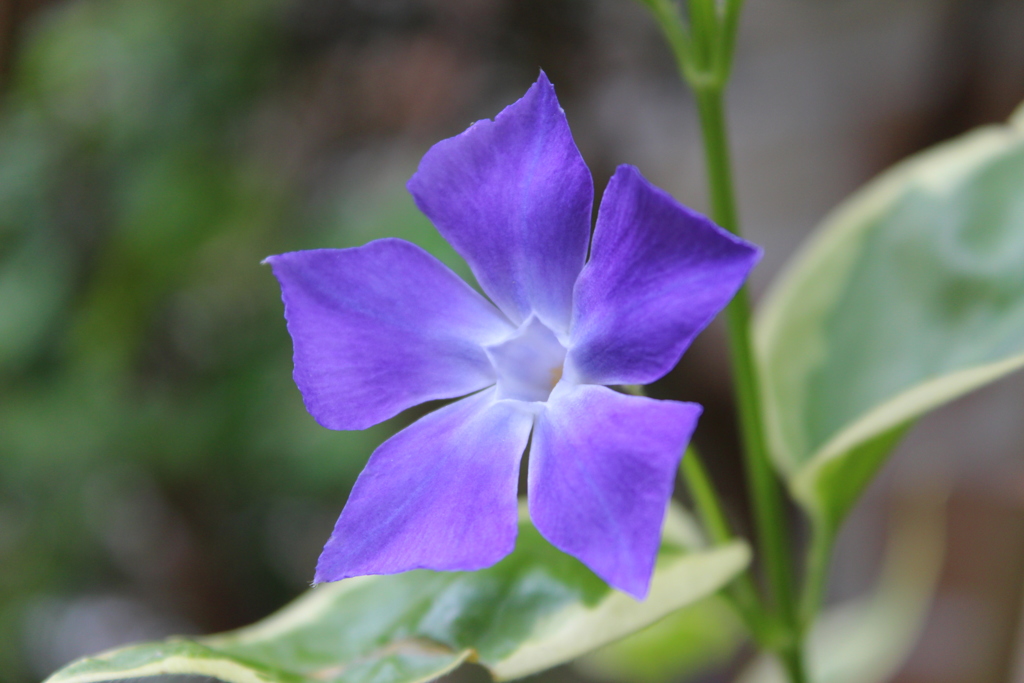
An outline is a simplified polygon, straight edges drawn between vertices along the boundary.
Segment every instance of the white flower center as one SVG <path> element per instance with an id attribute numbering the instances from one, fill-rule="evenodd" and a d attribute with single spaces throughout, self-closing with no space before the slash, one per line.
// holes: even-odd
<path id="1" fill-rule="evenodd" d="M 566 351 L 553 332 L 532 315 L 511 335 L 503 341 L 485 348 L 497 375 L 498 398 L 528 401 L 546 401 L 554 387 L 562 377 Z"/>

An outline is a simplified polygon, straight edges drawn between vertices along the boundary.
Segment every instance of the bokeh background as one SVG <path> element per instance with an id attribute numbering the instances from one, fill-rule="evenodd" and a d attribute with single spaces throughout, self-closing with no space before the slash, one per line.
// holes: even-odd
<path id="1" fill-rule="evenodd" d="M 37 681 L 70 659 L 132 640 L 233 628 L 260 618 L 302 591 L 352 482 L 374 446 L 417 415 L 405 415 L 364 433 L 328 432 L 307 416 L 290 378 L 290 350 L 276 284 L 261 258 L 290 249 L 353 246 L 387 234 L 419 242 L 465 274 L 466 269 L 413 206 L 403 187 L 425 149 L 517 99 L 543 68 L 554 83 L 600 192 L 617 163 L 636 163 L 650 179 L 697 209 L 706 207 L 700 140 L 692 104 L 653 23 L 638 3 L 624 0 L 0 0 L 0 682 Z M 1024 2 L 1006 0 L 747 0 L 730 107 L 743 228 L 767 253 L 751 284 L 760 293 L 826 211 L 870 177 L 907 154 L 981 124 L 1003 120 L 1024 97 Z M 942 410 L 919 424 L 861 504 L 842 537 L 831 592 L 834 600 L 859 594 L 874 582 L 893 512 L 942 481 L 951 491 L 945 517 L 946 559 L 921 638 L 896 679 L 908 683 L 1024 681 L 1024 379 L 1016 376 Z M 723 334 L 713 325 L 654 393 L 707 404 L 697 439 L 741 526 L 745 521 Z M 727 647 L 699 680 L 723 681 L 741 667 L 749 651 Z M 593 670 L 562 668 L 544 676 L 550 680 L 587 681 Z"/>

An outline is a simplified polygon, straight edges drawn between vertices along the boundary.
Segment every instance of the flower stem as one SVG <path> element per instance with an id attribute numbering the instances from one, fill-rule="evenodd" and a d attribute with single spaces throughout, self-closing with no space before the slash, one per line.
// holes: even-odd
<path id="1" fill-rule="evenodd" d="M 697 451 L 690 445 L 683 459 L 681 469 L 684 478 L 704 527 L 713 543 L 721 545 L 732 541 L 735 537 L 720 505 L 718 496 Z M 776 638 L 774 626 L 762 609 L 753 580 L 748 572 L 744 572 L 733 581 L 724 591 L 725 598 L 729 599 L 759 645 L 770 647 Z"/>
<path id="2" fill-rule="evenodd" d="M 795 623 L 793 609 L 792 571 L 789 558 L 785 516 L 779 487 L 769 462 L 761 417 L 759 390 L 750 339 L 750 306 L 746 286 L 737 293 L 725 312 L 743 445 L 761 550 L 768 578 L 777 606 L 785 621 Z M 737 234 L 738 228 L 724 118 L 721 89 L 704 87 L 695 90 L 703 133 L 712 215 L 717 224 Z"/>
<path id="3" fill-rule="evenodd" d="M 785 637 L 775 648 L 792 683 L 802 683 L 806 680 L 801 649 L 803 633 L 794 595 L 785 509 L 780 488 L 769 459 L 760 403 L 760 390 L 751 345 L 749 294 L 744 286 L 726 309 L 726 320 L 745 462 L 754 512 L 759 547 L 770 593 Z M 650 8 L 673 51 L 681 75 L 690 85 L 695 95 L 703 138 L 712 218 L 726 230 L 739 234 L 723 99 L 723 93 L 730 74 L 738 20 L 743 0 L 725 0 L 722 4 L 709 0 L 688 0 L 692 32 L 688 29 L 674 0 L 640 0 Z M 699 472 L 694 472 L 698 489 L 702 486 Z M 712 534 L 717 522 L 706 519 Z M 700 506 L 699 493 L 694 492 Z"/>
<path id="4" fill-rule="evenodd" d="M 778 655 L 782 663 L 788 677 L 791 683 L 808 683 L 808 678 L 803 661 L 800 649 L 797 647 L 791 647 L 779 651 Z"/>
<path id="5" fill-rule="evenodd" d="M 712 541 L 717 544 L 724 544 L 733 539 L 733 535 L 720 505 L 714 487 L 700 458 L 694 447 L 690 444 L 682 461 L 682 472 L 704 526 Z"/>
<path id="6" fill-rule="evenodd" d="M 761 421 L 760 391 L 753 357 L 750 333 L 750 307 L 747 288 L 743 287 L 726 309 L 726 320 L 745 462 L 761 554 L 765 571 L 777 611 L 792 643 L 779 652 L 793 683 L 804 679 L 798 644 L 801 632 L 795 606 L 786 518 L 780 488 L 769 460 L 763 425 Z M 712 218 L 724 228 L 738 234 L 738 226 L 726 132 L 722 92 L 722 85 L 703 84 L 694 88 L 703 135 Z"/>
<path id="7" fill-rule="evenodd" d="M 806 576 L 801 597 L 799 617 L 804 629 L 808 628 L 820 608 L 826 586 L 827 574 L 835 536 L 833 530 L 824 522 L 815 522 L 812 527 L 812 534 L 807 556 Z"/>

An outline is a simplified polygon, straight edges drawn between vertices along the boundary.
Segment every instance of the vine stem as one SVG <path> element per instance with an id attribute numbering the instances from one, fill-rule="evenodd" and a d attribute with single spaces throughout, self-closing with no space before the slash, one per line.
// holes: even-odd
<path id="1" fill-rule="evenodd" d="M 794 623 L 794 604 L 785 517 L 780 490 L 769 460 L 761 417 L 760 395 L 750 338 L 750 307 L 747 288 L 742 287 L 726 309 L 727 329 L 745 460 L 754 507 L 756 523 L 767 576 L 778 608 L 785 621 Z M 721 88 L 702 87 L 695 91 L 704 139 L 712 218 L 725 229 L 738 234 L 736 213 L 724 118 Z"/>
<path id="2" fill-rule="evenodd" d="M 807 679 L 802 656 L 803 630 L 794 595 L 786 515 L 780 486 L 770 462 L 762 417 L 760 388 L 752 350 L 750 327 L 750 307 L 748 289 L 743 286 L 726 309 L 726 322 L 745 464 L 754 514 L 759 548 L 777 619 L 786 637 L 774 648 L 792 683 L 805 683 Z M 725 117 L 723 94 L 731 69 L 736 30 L 743 0 L 725 0 L 721 6 L 714 0 L 689 0 L 688 5 L 693 33 L 689 32 L 674 0 L 640 0 L 649 7 L 673 51 L 681 76 L 693 88 L 701 126 L 712 218 L 722 227 L 738 235 L 739 229 Z M 703 493 L 713 495 L 713 489 L 703 490 L 699 472 L 688 472 L 684 466 L 684 473 L 700 506 Z M 702 511 L 711 534 L 720 533 L 716 522 Z"/>
<path id="3" fill-rule="evenodd" d="M 750 332 L 750 306 L 747 288 L 743 286 L 726 309 L 726 321 L 744 456 L 760 549 L 767 578 L 777 611 L 790 636 L 779 652 L 793 683 L 802 683 L 805 679 L 800 651 L 801 629 L 795 605 L 786 518 L 781 491 L 770 462 L 761 416 L 760 391 L 753 355 Z M 739 233 L 725 120 L 722 83 L 705 82 L 693 85 L 703 136 L 712 217 L 719 225 L 733 233 Z"/>
<path id="4" fill-rule="evenodd" d="M 691 445 L 684 456 L 681 468 L 682 473 L 704 527 L 713 543 L 720 545 L 728 543 L 735 538 L 720 504 L 719 499 L 709 476 L 695 448 Z M 724 591 L 724 595 L 732 604 L 749 629 L 759 645 L 766 648 L 771 648 L 777 637 L 775 626 L 764 612 L 759 600 L 756 588 L 749 572 L 743 571 Z"/>
<path id="5" fill-rule="evenodd" d="M 810 545 L 807 554 L 807 563 L 805 581 L 801 598 L 799 617 L 804 628 L 809 627 L 820 608 L 826 586 L 828 571 L 835 535 L 833 530 L 825 521 L 815 521 L 813 525 Z"/>

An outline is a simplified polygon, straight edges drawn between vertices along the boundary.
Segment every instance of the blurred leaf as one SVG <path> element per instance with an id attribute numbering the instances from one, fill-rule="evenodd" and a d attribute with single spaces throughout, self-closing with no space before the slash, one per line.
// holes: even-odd
<path id="1" fill-rule="evenodd" d="M 601 680 L 629 683 L 666 683 L 673 680 L 683 679 L 726 662 L 743 641 L 746 631 L 733 609 L 721 597 L 711 596 L 678 611 L 641 631 L 602 648 L 578 661 L 576 666 L 589 677 Z"/>
<path id="2" fill-rule="evenodd" d="M 774 462 L 789 480 L 795 498 L 830 532 L 836 528 L 907 427 L 921 415 L 1024 366 L 1024 158 L 1024 117 L 1008 125 L 985 127 L 910 158 L 861 190 L 836 211 L 791 265 L 766 300 L 756 325 L 755 340 L 763 382 L 767 428 Z"/>
<path id="3" fill-rule="evenodd" d="M 898 515 L 889 539 L 881 577 L 872 594 L 837 606 L 825 612 L 812 627 L 807 643 L 807 659 L 810 683 L 881 683 L 892 678 L 910 655 L 923 627 L 941 569 L 945 548 L 943 506 L 946 498 L 933 491 L 922 495 Z M 737 683 L 786 683 L 787 679 L 775 658 L 761 655 L 740 677 Z"/>
<path id="4" fill-rule="evenodd" d="M 250 627 L 224 635 L 131 646 L 75 662 L 48 679 L 48 683 L 80 683 L 171 673 L 209 675 L 234 683 L 339 681 L 410 682 L 434 679 L 469 659 L 481 662 L 499 679 L 517 678 L 559 664 L 645 626 L 675 610 L 715 592 L 748 564 L 750 550 L 740 542 L 707 550 L 697 547 L 691 520 L 673 506 L 666 519 L 663 544 L 649 596 L 643 603 L 611 589 L 575 559 L 554 549 L 524 519 L 515 551 L 495 566 L 478 572 L 446 573 L 419 571 L 387 576 L 362 577 L 317 587 L 278 613 Z"/>
<path id="5" fill-rule="evenodd" d="M 0 372 L 9 372 L 35 353 L 69 298 L 72 285 L 67 255 L 62 245 L 49 239 L 43 234 L 35 234 L 26 239 L 6 258 L 0 257 L 0 310 Z"/>
<path id="6" fill-rule="evenodd" d="M 221 123 L 218 115 L 231 110 L 260 79 L 266 60 L 265 20 L 278 0 L 260 0 L 246 3 L 151 0 L 86 0 L 66 5 L 42 18 L 19 58 L 15 77 L 21 99 L 36 106 L 56 131 L 96 144 L 103 150 L 136 155 L 140 149 L 204 137 L 202 127 Z"/>
<path id="7" fill-rule="evenodd" d="M 297 195 L 282 174 L 253 152 L 259 141 L 252 120 L 277 78 L 280 0 L 84 0 L 45 7 L 23 25 L 0 107 L 0 680 L 12 683 L 35 681 L 65 659 L 60 650 L 80 636 L 71 630 L 47 646 L 28 635 L 29 611 L 40 596 L 127 590 L 139 581 L 170 597 L 159 609 L 194 623 L 243 623 L 283 602 L 307 577 L 282 579 L 267 561 L 274 496 L 299 496 L 332 516 L 373 445 L 389 435 L 378 429 L 349 436 L 320 429 L 305 412 L 291 379 L 287 337 L 272 276 L 258 261 L 287 241 L 317 242 L 309 226 L 287 219 Z M 133 500 L 125 470 L 152 484 L 161 511 L 178 526 L 181 542 L 144 542 L 160 525 L 113 504 L 104 513 L 90 491 L 117 480 L 117 499 Z M 310 536 L 305 542 L 300 551 L 315 553 L 324 539 Z"/>

